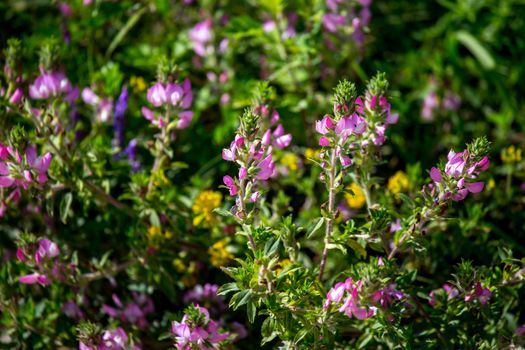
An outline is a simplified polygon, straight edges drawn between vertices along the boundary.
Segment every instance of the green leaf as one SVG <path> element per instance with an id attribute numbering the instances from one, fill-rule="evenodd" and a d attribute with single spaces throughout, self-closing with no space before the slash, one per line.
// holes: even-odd
<path id="1" fill-rule="evenodd" d="M 365 248 L 360 244 L 356 241 L 352 239 L 349 239 L 346 243 L 357 255 L 361 257 L 366 258 L 367 254 L 367 252 Z"/>
<path id="2" fill-rule="evenodd" d="M 250 301 L 247 305 L 247 311 L 248 319 L 250 323 L 253 323 L 256 315 L 256 306 L 254 302 L 252 301 Z"/>
<path id="3" fill-rule="evenodd" d="M 59 211 L 60 209 L 60 218 L 62 222 L 62 223 L 66 224 L 67 222 L 67 218 L 70 210 L 73 197 L 72 193 L 68 192 L 63 196 L 61 201 Z"/>
<path id="4" fill-rule="evenodd" d="M 306 238 L 308 239 L 312 236 L 323 226 L 325 219 L 324 217 L 321 217 L 317 219 L 317 221 L 312 222 L 312 223 L 307 229 Z"/>
<path id="5" fill-rule="evenodd" d="M 145 6 L 139 10 L 129 18 L 125 25 L 121 29 L 114 38 L 110 44 L 105 54 L 106 58 L 110 57 L 112 53 L 125 37 L 127 34 L 139 20 L 146 10 Z"/>
<path id="6" fill-rule="evenodd" d="M 235 310 L 239 308 L 241 306 L 249 302 L 251 298 L 252 294 L 252 290 L 251 289 L 247 289 L 242 291 L 235 294 L 230 301 L 230 307 L 231 307 Z"/>
<path id="7" fill-rule="evenodd" d="M 485 69 L 490 70 L 495 67 L 495 62 L 493 58 L 489 52 L 474 36 L 469 33 L 465 31 L 458 31 L 456 34 L 457 40 L 465 46 L 477 59 L 480 63 Z"/>
<path id="8" fill-rule="evenodd" d="M 216 208 L 212 211 L 224 217 L 230 217 L 234 215 L 229 211 L 222 208 Z"/>
<path id="9" fill-rule="evenodd" d="M 236 283 L 235 282 L 231 282 L 223 285 L 218 289 L 217 295 L 225 295 L 231 292 L 238 291 L 239 289 Z"/>
<path id="10" fill-rule="evenodd" d="M 269 257 L 275 253 L 279 247 L 279 242 L 281 242 L 277 239 L 271 238 L 266 243 L 264 248 L 264 252 L 265 256 Z"/>

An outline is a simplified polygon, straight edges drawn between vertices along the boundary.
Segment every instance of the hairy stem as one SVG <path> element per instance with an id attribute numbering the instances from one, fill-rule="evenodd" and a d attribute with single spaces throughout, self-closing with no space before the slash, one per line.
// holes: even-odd
<path id="1" fill-rule="evenodd" d="M 336 166 L 336 153 L 334 149 L 332 149 L 330 162 L 329 179 L 329 183 L 328 212 L 328 216 L 326 224 L 325 234 L 324 241 L 324 247 L 321 260 L 320 266 L 319 277 L 319 281 L 322 281 L 325 267 L 328 255 L 328 244 L 329 244 L 333 229 L 333 223 L 335 216 L 335 188 Z"/>

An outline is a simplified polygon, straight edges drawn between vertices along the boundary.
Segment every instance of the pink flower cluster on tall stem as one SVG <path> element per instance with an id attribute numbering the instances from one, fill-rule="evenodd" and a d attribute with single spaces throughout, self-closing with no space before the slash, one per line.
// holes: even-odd
<path id="1" fill-rule="evenodd" d="M 150 121 L 154 125 L 162 129 L 166 128 L 171 123 L 174 114 L 177 116 L 175 128 L 180 129 L 187 128 L 190 124 L 193 116 L 193 112 L 188 110 L 191 105 L 193 99 L 193 95 L 190 82 L 187 78 L 182 84 L 169 83 L 165 84 L 158 82 L 148 89 L 147 96 L 148 101 L 156 108 L 163 107 L 163 111 L 159 112 L 154 111 L 146 107 L 142 107 L 142 113 L 146 119 Z"/>
<path id="2" fill-rule="evenodd" d="M 219 344 L 227 339 L 231 334 L 226 332 L 222 333 L 219 329 L 219 324 L 215 321 L 211 319 L 208 311 L 206 308 L 195 305 L 191 309 L 191 314 L 187 313 L 185 314 L 180 322 L 176 321 L 173 321 L 171 330 L 175 337 L 175 345 L 178 350 L 197 349 L 210 350 L 217 349 Z"/>
<path id="3" fill-rule="evenodd" d="M 434 183 L 429 185 L 427 189 L 439 202 L 444 201 L 450 198 L 455 201 L 460 201 L 466 198 L 469 193 L 478 193 L 482 191 L 484 187 L 484 182 L 480 181 L 474 181 L 478 177 L 480 173 L 487 170 L 490 163 L 487 155 L 479 159 L 467 149 L 462 152 L 457 153 L 452 150 L 448 153 L 448 160 L 443 171 L 435 167 L 430 170 L 430 176 Z"/>
<path id="4" fill-rule="evenodd" d="M 237 177 L 233 178 L 229 175 L 223 176 L 223 181 L 229 190 L 230 196 L 236 196 L 236 204 L 232 210 L 238 218 L 242 220 L 246 220 L 248 212 L 245 204 L 256 202 L 260 196 L 260 191 L 256 189 L 259 182 L 268 180 L 273 174 L 275 169 L 272 152 L 272 135 L 268 130 L 261 135 L 260 126 L 260 116 L 256 109 L 249 109 L 241 118 L 241 125 L 234 140 L 231 142 L 230 147 L 222 150 L 222 159 L 234 162 L 240 166 Z M 275 130 L 274 132 L 274 142 L 277 142 L 283 135 L 275 137 Z M 285 141 L 281 145 L 289 143 Z"/>
<path id="5" fill-rule="evenodd" d="M 354 317 L 361 320 L 374 316 L 377 309 L 374 307 L 368 307 L 362 304 L 360 293 L 362 291 L 363 281 L 359 280 L 354 282 L 350 276 L 345 282 L 340 282 L 330 289 L 323 305 L 323 309 L 328 310 L 333 306 L 337 307 L 339 312 L 343 313 L 351 318 Z"/>

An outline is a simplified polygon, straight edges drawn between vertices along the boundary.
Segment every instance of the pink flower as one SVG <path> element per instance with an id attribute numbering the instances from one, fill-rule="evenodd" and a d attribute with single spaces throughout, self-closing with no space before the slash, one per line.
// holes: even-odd
<path id="1" fill-rule="evenodd" d="M 84 88 L 82 91 L 81 96 L 82 100 L 87 104 L 95 106 L 100 102 L 100 98 L 89 88 Z"/>
<path id="2" fill-rule="evenodd" d="M 50 282 L 46 275 L 43 275 L 38 273 L 34 273 L 32 274 L 19 277 L 19 282 L 25 284 L 33 284 L 38 283 L 43 286 L 47 286 Z"/>
<path id="3" fill-rule="evenodd" d="M 258 171 L 258 172 L 256 176 L 256 179 L 261 180 L 266 180 L 271 177 L 274 171 L 275 166 L 272 159 L 272 155 L 271 152 L 257 165 Z"/>
<path id="4" fill-rule="evenodd" d="M 23 93 L 21 88 L 16 88 L 9 100 L 9 103 L 14 104 L 18 104 L 21 100 L 23 96 Z"/>
<path id="5" fill-rule="evenodd" d="M 183 129 L 188 127 L 191 123 L 193 115 L 193 112 L 191 111 L 184 111 L 179 113 L 179 120 L 177 124 L 177 128 L 179 129 Z"/>
<path id="6" fill-rule="evenodd" d="M 203 21 L 196 24 L 189 32 L 189 38 L 193 44 L 195 53 L 200 56 L 205 56 L 213 52 L 213 46 L 207 46 L 208 42 L 210 42 L 212 38 L 212 19 L 208 19 Z"/>
<path id="7" fill-rule="evenodd" d="M 37 252 L 35 256 L 35 259 L 39 264 L 44 257 L 53 258 L 59 255 L 60 251 L 57 245 L 53 242 L 47 239 L 43 239 L 39 241 L 39 244 Z"/>
<path id="8" fill-rule="evenodd" d="M 273 143 L 276 148 L 282 149 L 290 145 L 290 144 L 292 140 L 292 135 L 290 134 L 284 134 L 284 130 L 283 125 L 279 124 L 273 133 L 274 141 Z"/>
<path id="9" fill-rule="evenodd" d="M 159 82 L 156 83 L 156 84 L 149 88 L 147 94 L 147 98 L 150 103 L 156 107 L 159 107 L 164 104 L 168 101 L 168 97 L 166 91 L 166 90 L 163 85 Z"/>
<path id="10" fill-rule="evenodd" d="M 323 26 L 326 31 L 331 32 L 337 32 L 338 27 L 343 25 L 347 22 L 345 16 L 336 14 L 328 13 L 330 14 L 325 14 L 323 17 Z"/>
<path id="11" fill-rule="evenodd" d="M 330 146 L 330 142 L 328 138 L 324 137 L 321 137 L 319 141 L 319 145 L 323 147 L 327 147 Z"/>
<path id="12" fill-rule="evenodd" d="M 316 131 L 321 134 L 324 135 L 329 132 L 328 131 L 328 130 L 333 128 L 334 125 L 332 120 L 329 116 L 325 116 L 321 121 L 316 121 Z"/>
<path id="13" fill-rule="evenodd" d="M 234 196 L 237 194 L 238 190 L 234 180 L 233 179 L 233 178 L 227 175 L 223 177 L 223 180 L 224 184 L 228 187 L 230 195 L 233 196 Z"/>
<path id="14" fill-rule="evenodd" d="M 437 183 L 441 183 L 443 180 L 440 170 L 435 167 L 432 167 L 430 171 L 430 176 L 433 181 Z"/>

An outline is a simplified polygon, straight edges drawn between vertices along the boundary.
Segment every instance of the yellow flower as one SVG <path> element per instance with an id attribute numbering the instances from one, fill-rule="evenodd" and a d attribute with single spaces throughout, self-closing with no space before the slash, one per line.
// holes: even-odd
<path id="1" fill-rule="evenodd" d="M 409 187 L 409 180 L 406 174 L 402 171 L 397 171 L 394 175 L 389 178 L 387 188 L 388 186 L 388 190 L 394 194 L 400 193 L 401 192 L 405 192 Z"/>
<path id="2" fill-rule="evenodd" d="M 522 159 L 522 153 L 521 149 L 517 148 L 513 145 L 512 145 L 507 148 L 502 150 L 501 153 L 501 160 L 505 163 L 517 163 L 521 161 Z"/>
<path id="3" fill-rule="evenodd" d="M 150 240 L 152 240 L 156 239 L 156 237 L 160 236 L 162 232 L 161 233 L 161 228 L 158 226 L 150 226 L 147 233 Z"/>
<path id="4" fill-rule="evenodd" d="M 145 90 L 147 86 L 146 85 L 144 78 L 139 76 L 140 77 L 132 76 L 130 80 L 130 85 L 133 89 L 133 90 L 137 92 L 141 92 Z"/>
<path id="5" fill-rule="evenodd" d="M 278 262 L 276 270 L 276 275 L 278 275 L 283 269 L 292 264 L 292 261 L 288 259 L 284 259 Z"/>
<path id="6" fill-rule="evenodd" d="M 320 150 L 310 149 L 312 148 L 307 148 L 304 153 L 304 157 L 307 159 L 317 159 L 320 153 Z"/>
<path id="7" fill-rule="evenodd" d="M 226 239 L 222 239 L 213 244 L 208 250 L 208 252 L 210 255 L 210 261 L 212 265 L 216 267 L 220 267 L 225 265 L 235 257 L 227 250 L 227 246 L 228 240 Z"/>
<path id="8" fill-rule="evenodd" d="M 280 159 L 280 163 L 285 166 L 292 171 L 296 171 L 298 169 L 299 161 L 298 157 L 293 153 L 287 153 Z"/>
<path id="9" fill-rule="evenodd" d="M 492 177 L 487 183 L 487 190 L 492 190 L 495 186 L 495 181 Z"/>
<path id="10" fill-rule="evenodd" d="M 215 218 L 213 214 L 213 210 L 219 207 L 221 203 L 222 199 L 222 195 L 220 192 L 212 191 L 204 191 L 198 194 L 192 207 L 192 212 L 196 215 L 193 219 L 193 225 L 197 226 L 204 221 L 206 225 L 212 224 Z"/>
<path id="11" fill-rule="evenodd" d="M 348 188 L 353 194 L 349 193 L 345 193 L 345 198 L 347 203 L 350 208 L 355 209 L 360 209 L 366 203 L 366 199 L 364 194 L 357 184 L 356 183 L 352 183 Z"/>

